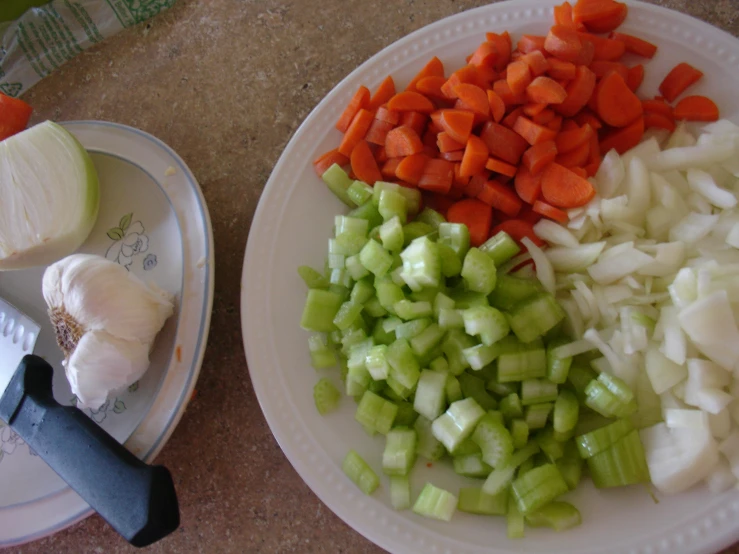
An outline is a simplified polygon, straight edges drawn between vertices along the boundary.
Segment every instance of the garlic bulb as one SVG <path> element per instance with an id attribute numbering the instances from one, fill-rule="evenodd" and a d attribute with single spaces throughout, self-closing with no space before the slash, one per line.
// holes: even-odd
<path id="1" fill-rule="evenodd" d="M 142 377 L 149 365 L 149 355 L 154 339 L 174 310 L 172 295 L 153 285 L 147 285 L 123 266 L 99 256 L 83 254 L 73 254 L 48 267 L 44 274 L 42 288 L 58 343 L 65 356 L 64 364 L 67 378 L 80 406 L 97 409 L 105 403 L 110 393 L 119 391 L 132 384 Z"/>

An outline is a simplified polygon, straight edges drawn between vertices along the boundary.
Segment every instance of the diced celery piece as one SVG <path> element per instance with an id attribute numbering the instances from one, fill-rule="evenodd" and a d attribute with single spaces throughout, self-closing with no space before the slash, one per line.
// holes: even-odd
<path id="1" fill-rule="evenodd" d="M 461 290 L 457 289 L 449 292 L 450 297 L 455 301 L 455 307 L 458 309 L 468 309 L 477 306 L 488 306 L 489 304 L 487 296 L 481 293 L 467 290 Z"/>
<path id="2" fill-rule="evenodd" d="M 522 419 L 515 419 L 511 421 L 510 430 L 514 448 L 519 449 L 524 447 L 528 441 L 529 435 L 529 429 L 527 423 Z"/>
<path id="3" fill-rule="evenodd" d="M 536 443 L 531 442 L 515 452 L 510 457 L 507 463 L 502 467 L 494 469 L 488 477 L 483 485 L 482 489 L 486 494 L 495 495 L 508 488 L 514 477 L 517 468 L 527 460 L 539 452 L 539 447 Z"/>
<path id="4" fill-rule="evenodd" d="M 394 332 L 386 332 L 384 329 L 382 324 L 383 320 L 381 319 L 377 319 L 373 331 L 372 336 L 376 344 L 388 345 L 395 341 L 396 337 Z M 365 307 L 365 311 L 368 311 L 367 306 L 377 299 L 373 298 Z M 378 302 L 377 306 L 382 309 Z"/>
<path id="5" fill-rule="evenodd" d="M 337 359 L 334 350 L 327 345 L 323 335 L 312 335 L 309 339 L 309 349 L 312 366 L 316 369 L 330 368 L 336 365 Z"/>
<path id="6" fill-rule="evenodd" d="M 382 380 L 387 379 L 389 372 L 389 366 L 386 359 L 387 347 L 385 344 L 380 344 L 374 346 L 367 351 L 365 359 L 365 365 L 373 380 Z"/>
<path id="7" fill-rule="evenodd" d="M 468 228 L 465 225 L 457 223 L 442 223 L 438 225 L 439 239 L 439 243 L 447 244 L 453 249 L 461 260 L 465 257 L 470 247 L 470 236 Z"/>
<path id="8" fill-rule="evenodd" d="M 397 406 L 392 402 L 384 399 L 378 395 L 367 390 L 363 395 L 360 401 L 355 414 L 355 419 L 361 424 L 369 428 L 382 434 L 387 434 L 391 429 L 398 410 Z"/>
<path id="9" fill-rule="evenodd" d="M 342 215 L 337 215 L 334 219 L 335 235 L 337 238 L 345 233 L 356 234 L 365 237 L 369 229 L 368 221 L 365 219 Z"/>
<path id="10" fill-rule="evenodd" d="M 504 231 L 500 231 L 489 239 L 478 248 L 485 253 L 494 261 L 496 267 L 499 267 L 512 258 L 520 252 L 520 248 L 516 242 Z"/>
<path id="11" fill-rule="evenodd" d="M 486 382 L 486 390 L 487 390 L 500 397 L 506 397 L 511 394 L 516 393 L 519 387 L 514 383 L 498 383 L 497 374 L 494 378 L 490 379 Z M 492 363 L 492 367 L 496 366 Z M 496 370 L 497 373 L 497 367 Z"/>
<path id="12" fill-rule="evenodd" d="M 485 382 L 481 378 L 466 372 L 457 376 L 462 390 L 463 396 L 470 398 L 474 398 L 477 403 L 485 410 L 493 410 L 498 407 L 496 400 L 485 389 Z"/>
<path id="13" fill-rule="evenodd" d="M 487 296 L 495 289 L 496 283 L 496 268 L 494 263 L 491 258 L 477 248 L 471 247 L 464 258 L 462 267 L 461 274 L 469 290 L 481 293 Z"/>
<path id="14" fill-rule="evenodd" d="M 356 304 L 365 305 L 375 294 L 375 289 L 370 279 L 362 279 L 355 282 L 350 295 L 350 301 Z"/>
<path id="15" fill-rule="evenodd" d="M 459 400 L 463 399 L 463 395 L 459 381 L 454 375 L 448 374 L 445 388 L 446 394 L 446 398 L 448 405 Z"/>
<path id="16" fill-rule="evenodd" d="M 426 301 L 414 302 L 404 299 L 394 304 L 393 308 L 395 312 L 401 319 L 408 320 L 429 317 L 433 315 L 433 309 L 431 303 Z"/>
<path id="17" fill-rule="evenodd" d="M 300 324 L 302 328 L 310 331 L 323 332 L 329 332 L 335 329 L 334 318 L 342 304 L 342 297 L 333 292 L 319 289 L 310 289 L 308 292 L 304 309 L 302 315 Z"/>
<path id="18" fill-rule="evenodd" d="M 583 460 L 580 455 L 574 442 L 571 440 L 564 443 L 564 453 L 563 457 L 557 460 L 556 464 L 562 475 L 570 490 L 574 490 L 580 482 L 582 471 Z"/>
<path id="19" fill-rule="evenodd" d="M 579 417 L 579 403 L 575 394 L 571 391 L 565 389 L 560 391 L 555 403 L 553 411 L 553 428 L 558 437 L 570 437 L 573 433 Z"/>
<path id="20" fill-rule="evenodd" d="M 415 219 L 415 221 L 421 222 L 429 225 L 435 229 L 437 229 L 440 224 L 446 222 L 446 220 L 443 215 L 436 211 L 428 207 L 424 207 L 424 209 L 419 213 Z"/>
<path id="21" fill-rule="evenodd" d="M 347 194 L 354 204 L 361 206 L 371 199 L 373 190 L 368 184 L 358 180 L 354 180 L 347 190 Z"/>
<path id="22" fill-rule="evenodd" d="M 526 516 L 526 522 L 533 527 L 548 527 L 558 532 L 566 530 L 577 526 L 581 524 L 581 514 L 573 505 L 566 502 L 558 501 L 554 501 L 536 511 L 531 513 Z"/>
<path id="23" fill-rule="evenodd" d="M 358 254 L 350 256 L 345 259 L 344 266 L 346 271 L 353 280 L 358 281 L 362 279 L 370 274 L 368 270 L 362 265 Z"/>
<path id="24" fill-rule="evenodd" d="M 313 392 L 314 401 L 316 408 L 320 415 L 324 415 L 333 411 L 337 408 L 341 398 L 341 394 L 329 379 L 324 377 L 319 380 L 314 387 Z"/>
<path id="25" fill-rule="evenodd" d="M 390 477 L 390 494 L 392 507 L 396 510 L 402 510 L 410 508 L 411 506 L 410 484 L 407 476 L 402 476 L 394 475 Z"/>
<path id="26" fill-rule="evenodd" d="M 585 404 L 593 410 L 607 417 L 626 417 L 636 412 L 637 408 L 635 398 L 633 393 L 623 381 L 617 377 L 608 375 L 607 373 L 601 373 L 596 380 L 591 381 L 587 386 L 585 390 Z"/>
<path id="27" fill-rule="evenodd" d="M 524 538 L 525 519 L 519 510 L 516 500 L 513 494 L 509 494 L 507 516 L 507 537 L 510 539 Z"/>
<path id="28" fill-rule="evenodd" d="M 395 328 L 395 334 L 397 339 L 407 339 L 409 340 L 415 337 L 424 331 L 431 324 L 431 320 L 428 318 L 421 318 L 419 319 L 415 319 L 402 323 Z"/>
<path id="29" fill-rule="evenodd" d="M 429 365 L 429 369 L 439 372 L 444 373 L 448 373 L 449 369 L 448 363 L 443 356 L 439 356 L 431 361 Z"/>
<path id="30" fill-rule="evenodd" d="M 428 370 L 422 370 L 417 385 L 414 402 L 414 409 L 420 414 L 430 420 L 434 420 L 444 411 L 446 404 L 446 393 L 445 388 L 447 380 L 447 374 Z"/>
<path id="31" fill-rule="evenodd" d="M 390 373 L 392 377 L 405 387 L 411 389 L 415 387 L 420 376 L 420 367 L 418 362 L 412 351 L 411 347 L 406 339 L 398 339 L 388 347 L 386 358 L 391 368 Z"/>
<path id="32" fill-rule="evenodd" d="M 393 306 L 399 301 L 405 298 L 402 288 L 389 280 L 380 280 L 376 279 L 375 282 L 376 295 L 382 307 L 392 314 L 395 314 Z"/>
<path id="33" fill-rule="evenodd" d="M 400 223 L 404 225 L 406 222 L 408 217 L 407 210 L 407 203 L 405 197 L 397 191 L 391 190 L 383 190 L 381 192 L 378 206 L 378 210 L 386 222 L 394 217 L 398 217 Z"/>
<path id="34" fill-rule="evenodd" d="M 498 515 L 502 516 L 507 514 L 509 494 L 507 488 L 496 495 L 489 495 L 483 492 L 480 488 L 474 487 L 465 487 L 460 489 L 458 507 L 460 511 L 474 514 L 494 516 Z"/>
<path id="35" fill-rule="evenodd" d="M 451 308 L 442 308 L 438 315 L 438 322 L 441 328 L 446 329 L 462 329 L 464 326 L 464 321 L 462 313 L 462 310 L 458 310 Z"/>
<path id="36" fill-rule="evenodd" d="M 333 193 L 345 204 L 350 207 L 354 207 L 356 205 L 352 200 L 347 192 L 353 181 L 347 174 L 338 164 L 334 163 L 322 174 L 322 179 Z"/>
<path id="37" fill-rule="evenodd" d="M 554 402 L 557 398 L 558 392 L 557 385 L 545 379 L 525 379 L 521 385 L 521 400 L 523 406 L 528 406 L 534 404 L 549 402 Z"/>
<path id="38" fill-rule="evenodd" d="M 482 454 L 480 447 L 469 437 L 459 443 L 453 452 L 450 454 L 455 457 L 464 456 L 475 454 Z"/>
<path id="39" fill-rule="evenodd" d="M 363 308 L 363 305 L 349 301 L 342 304 L 335 317 L 333 323 L 339 329 L 343 331 L 347 329 L 359 318 Z"/>
<path id="40" fill-rule="evenodd" d="M 557 325 L 564 317 L 564 312 L 552 295 L 546 294 L 537 294 L 515 305 L 511 310 L 509 320 L 512 331 L 520 341 L 526 343 L 542 336 Z"/>
<path id="41" fill-rule="evenodd" d="M 535 439 L 537 443 L 550 462 L 554 463 L 564 455 L 564 443 L 556 440 L 553 429 L 549 427 L 537 433 Z"/>
<path id="42" fill-rule="evenodd" d="M 440 328 L 438 324 L 432 323 L 422 331 L 422 332 L 410 339 L 410 344 L 414 354 L 420 358 L 425 356 L 433 349 L 440 344 L 445 335 L 446 331 Z"/>
<path id="43" fill-rule="evenodd" d="M 417 419 L 419 415 L 413 408 L 412 404 L 403 400 L 394 400 L 394 403 L 398 406 L 398 411 L 394 423 L 395 427 L 412 427 Z"/>
<path id="44" fill-rule="evenodd" d="M 546 464 L 535 468 L 513 481 L 512 488 L 513 495 L 516 499 L 518 508 L 524 515 L 537 511 L 569 490 L 567 486 L 555 464 Z"/>
<path id="45" fill-rule="evenodd" d="M 392 373 L 391 373 L 386 380 L 386 384 L 388 385 L 389 389 L 385 391 L 385 396 L 391 397 L 390 392 L 392 392 L 398 400 L 404 400 L 410 397 L 412 393 L 412 389 L 404 386 L 396 379 Z"/>
<path id="46" fill-rule="evenodd" d="M 329 285 L 327 278 L 311 267 L 303 265 L 298 267 L 298 273 L 309 289 L 327 289 Z"/>
<path id="47" fill-rule="evenodd" d="M 455 304 L 454 300 L 442 292 L 437 292 L 434 298 L 433 305 L 434 315 L 438 318 L 442 309 L 455 309 Z"/>
<path id="48" fill-rule="evenodd" d="M 401 256 L 403 263 L 403 271 L 401 275 L 404 280 L 412 290 L 416 291 L 426 287 L 438 288 L 441 283 L 441 265 L 438 252 L 437 245 L 426 237 L 421 237 L 414 240 L 401 252 Z"/>
<path id="49" fill-rule="evenodd" d="M 441 272 L 444 277 L 448 278 L 455 277 L 461 274 L 462 268 L 462 262 L 453 249 L 448 244 L 442 243 L 438 243 L 437 246 L 439 254 L 441 266 Z"/>
<path id="50" fill-rule="evenodd" d="M 501 354 L 498 358 L 498 381 L 502 383 L 537 378 L 541 378 L 546 376 L 546 351 L 542 348 L 538 348 L 533 350 L 526 350 L 517 352 Z"/>
<path id="51" fill-rule="evenodd" d="M 461 374 L 469 365 L 462 351 L 475 345 L 473 339 L 459 329 L 450 329 L 447 333 L 446 337 L 442 343 L 442 350 L 446 357 L 449 364 L 450 373 L 457 375 Z"/>
<path id="52" fill-rule="evenodd" d="M 553 403 L 542 403 L 540 404 L 534 404 L 526 407 L 524 417 L 524 419 L 530 430 L 540 429 L 545 427 L 550 414 L 553 408 Z"/>
<path id="53" fill-rule="evenodd" d="M 390 182 L 380 181 L 376 181 L 373 187 L 373 204 L 377 206 L 379 204 L 381 193 L 387 190 L 391 190 L 400 194 L 406 199 L 408 213 L 410 216 L 414 216 L 419 212 L 421 200 L 421 195 L 420 190 L 414 188 L 406 187 Z"/>
<path id="54" fill-rule="evenodd" d="M 471 436 L 472 440 L 481 448 L 483 461 L 492 467 L 497 468 L 506 464 L 513 452 L 513 442 L 510 433 L 501 422 L 497 421 L 487 413 L 478 423 Z"/>
<path id="55" fill-rule="evenodd" d="M 549 380 L 554 383 L 561 384 L 566 382 L 569 371 L 573 361 L 572 357 L 561 357 L 557 355 L 557 348 L 568 342 L 567 340 L 556 340 L 548 344 L 547 349 L 547 375 Z"/>
<path id="56" fill-rule="evenodd" d="M 508 420 L 523 417 L 523 407 L 518 393 L 512 392 L 500 401 L 499 406 L 500 410 L 505 418 Z"/>
<path id="57" fill-rule="evenodd" d="M 454 451 L 456 447 L 461 441 L 470 436 L 478 422 L 485 414 L 483 408 L 472 398 L 466 398 L 466 399 L 455 402 L 450 405 L 446 412 L 433 421 L 432 426 L 432 431 L 434 435 L 450 452 Z"/>
<path id="58" fill-rule="evenodd" d="M 492 470 L 490 466 L 482 460 L 482 454 L 477 453 L 475 454 L 471 454 L 453 457 L 453 466 L 455 473 L 464 476 L 474 478 L 484 478 L 488 476 Z"/>
<path id="59" fill-rule="evenodd" d="M 373 202 L 366 202 L 348 213 L 347 216 L 365 219 L 368 221 L 369 227 L 371 229 L 375 228 L 383 223 L 383 219 Z"/>
<path id="60" fill-rule="evenodd" d="M 572 387 L 574 389 L 579 400 L 584 401 L 585 396 L 584 393 L 587 386 L 592 380 L 596 379 L 598 374 L 591 367 L 577 363 L 573 363 L 568 372 L 567 381 Z"/>
<path id="61" fill-rule="evenodd" d="M 495 308 L 488 306 L 475 306 L 462 311 L 466 334 L 479 336 L 482 343 L 487 346 L 492 345 L 499 340 L 508 335 L 510 328 L 507 320 L 504 314 Z"/>
<path id="62" fill-rule="evenodd" d="M 462 351 L 472 370 L 479 370 L 493 362 L 497 356 L 499 351 L 494 345 L 487 346 L 483 344 L 480 344 Z"/>
<path id="63" fill-rule="evenodd" d="M 622 418 L 615 421 L 609 424 L 576 437 L 575 440 L 580 456 L 585 459 L 589 458 L 612 447 L 616 442 L 631 432 L 634 428 L 632 422 L 627 418 Z"/>
<path id="64" fill-rule="evenodd" d="M 415 503 L 413 507 L 413 511 L 418 514 L 427 517 L 444 521 L 450 521 L 454 512 L 456 509 L 458 500 L 453 494 L 447 491 L 436 487 L 430 483 L 426 483 Z"/>
<path id="65" fill-rule="evenodd" d="M 376 490 L 380 483 L 379 477 L 356 451 L 350 450 L 344 459 L 342 466 L 344 472 L 360 489 L 365 494 L 370 495 Z"/>
<path id="66" fill-rule="evenodd" d="M 343 254 L 330 253 L 328 256 L 328 267 L 332 270 L 342 269 L 346 269 L 346 263 L 347 255 Z M 334 274 L 333 270 L 331 274 Z"/>
<path id="67" fill-rule="evenodd" d="M 417 434 L 413 429 L 406 429 L 396 428 L 389 431 L 386 436 L 386 441 L 382 461 L 383 472 L 387 475 L 407 475 L 415 461 L 416 456 Z"/>
<path id="68" fill-rule="evenodd" d="M 352 285 L 352 281 L 351 276 L 345 269 L 340 269 L 332 269 L 331 274 L 329 280 L 331 285 L 339 285 L 347 289 L 350 289 Z"/>
<path id="69" fill-rule="evenodd" d="M 523 279 L 504 274 L 499 274 L 496 280 L 496 286 L 492 293 L 488 296 L 490 304 L 501 310 L 510 310 L 518 303 L 534 295 L 543 291 L 542 287 L 536 280 L 530 279 Z"/>
<path id="70" fill-rule="evenodd" d="M 392 264 L 392 256 L 377 242 L 373 240 L 369 240 L 359 253 L 360 261 L 365 268 L 377 277 L 381 277 L 387 273 L 390 269 Z"/>
<path id="71" fill-rule="evenodd" d="M 423 416 L 419 416 L 413 426 L 417 434 L 417 454 L 431 461 L 435 461 L 441 458 L 445 453 L 444 445 L 434 436 L 432 429 L 432 422 Z"/>
<path id="72" fill-rule="evenodd" d="M 433 305 L 439 290 L 435 288 L 424 288 L 417 291 L 411 291 L 408 297 L 412 300 L 416 302 L 429 302 Z M 436 312 L 434 309 L 434 315 Z"/>
<path id="73" fill-rule="evenodd" d="M 379 229 L 379 236 L 382 243 L 383 247 L 390 251 L 399 252 L 403 247 L 404 238 L 402 225 L 399 218 L 397 216 L 390 219 L 381 225 Z"/>
<path id="74" fill-rule="evenodd" d="M 434 232 L 434 228 L 431 226 L 425 223 L 417 221 L 413 221 L 403 226 L 404 240 L 404 246 L 408 246 L 413 240 L 430 234 Z"/>
<path id="75" fill-rule="evenodd" d="M 637 430 L 633 430 L 617 441 L 608 449 L 592 456 L 586 460 L 591 478 L 597 488 L 617 487 L 641 483 L 649 481 L 649 473 L 642 443 Z"/>

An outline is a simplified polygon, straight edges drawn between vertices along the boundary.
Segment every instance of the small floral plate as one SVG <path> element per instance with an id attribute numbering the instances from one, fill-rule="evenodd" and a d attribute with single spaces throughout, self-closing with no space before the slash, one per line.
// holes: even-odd
<path id="1" fill-rule="evenodd" d="M 158 336 L 150 356 L 151 366 L 142 379 L 95 411 L 86 410 L 87 414 L 116 439 L 144 460 L 151 460 L 163 447 L 183 413 L 192 394 L 199 371 L 208 334 L 213 294 L 213 241 L 209 215 L 200 189 L 193 175 L 177 154 L 159 140 L 139 130 L 108 122 L 83 121 L 63 123 L 90 152 L 100 178 L 101 194 L 100 212 L 94 230 L 79 251 L 101 255 L 175 295 L 175 312 Z M 0 548 L 33 540 L 60 530 L 89 515 L 91 510 L 18 436 L 0 422 Z M 54 392 L 57 401 L 73 405 L 77 400 L 70 390 L 61 364 L 62 358 L 49 323 L 41 291 L 42 267 L 12 272 L 0 272 L 0 295 L 17 306 L 42 325 L 35 353 L 45 357 L 55 367 Z"/>

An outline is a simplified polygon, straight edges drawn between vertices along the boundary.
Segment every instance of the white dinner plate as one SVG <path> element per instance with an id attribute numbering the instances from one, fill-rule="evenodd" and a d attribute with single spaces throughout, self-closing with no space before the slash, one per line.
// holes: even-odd
<path id="1" fill-rule="evenodd" d="M 714 496 L 701 487 L 655 503 L 644 486 L 598 492 L 588 481 L 569 496 L 582 513 L 583 525 L 564 534 L 542 529 L 528 529 L 524 540 L 511 541 L 506 538 L 505 518 L 487 518 L 457 512 L 450 523 L 431 522 L 408 511 L 396 512 L 389 505 L 388 479 L 382 475 L 382 487 L 371 497 L 364 496 L 342 473 L 341 461 L 352 447 L 380 474 L 383 436 L 369 438 L 354 420 L 355 402 L 343 397 L 340 410 L 322 418 L 315 409 L 311 391 L 319 376 L 330 375 L 341 390 L 337 370 L 317 372 L 311 368 L 307 344 L 308 334 L 298 327 L 307 289 L 295 270 L 301 263 L 322 269 L 335 214 L 347 211 L 314 173 L 311 160 L 339 144 L 340 134 L 333 126 L 360 83 L 373 89 L 390 73 L 400 91 L 433 54 L 443 60 L 448 73 L 464 64 L 464 58 L 483 41 L 485 31 L 511 31 L 515 42 L 522 33 L 545 34 L 552 23 L 552 1 L 518 0 L 493 4 L 452 16 L 417 31 L 381 51 L 349 75 L 312 111 L 284 150 L 264 190 L 250 232 L 244 265 L 241 308 L 244 341 L 252 381 L 264 414 L 283 451 L 306 483 L 336 514 L 364 536 L 394 554 L 417 553 L 473 554 L 534 553 L 602 554 L 609 553 L 712 553 L 739 539 L 739 491 Z M 654 95 L 661 80 L 675 64 L 684 60 L 706 72 L 701 82 L 691 89 L 691 94 L 708 94 L 718 103 L 723 116 L 739 121 L 739 40 L 711 26 L 682 14 L 646 4 L 629 2 L 630 14 L 621 29 L 656 43 L 660 48 L 655 58 L 646 63 L 646 79 L 640 93 Z M 421 460 L 411 474 L 413 499 L 427 480 L 456 492 L 463 481 L 447 464 L 435 464 L 430 468 Z"/>
<path id="2" fill-rule="evenodd" d="M 146 281 L 152 281 L 175 296 L 175 312 L 156 339 L 149 369 L 141 380 L 94 412 L 85 411 L 118 441 L 143 460 L 151 460 L 165 444 L 183 413 L 191 396 L 200 368 L 208 333 L 213 295 L 213 240 L 209 216 L 202 193 L 193 175 L 179 156 L 160 140 L 139 130 L 113 123 L 93 121 L 63 123 L 90 153 L 100 178 L 100 211 L 95 227 L 80 251 L 101 255 L 124 266 Z M 56 532 L 92 514 L 90 507 L 74 492 L 6 426 L 0 423 L 0 547 L 27 542 Z M 43 267 L 26 270 L 0 273 L 0 295 L 20 308 L 42 325 L 35 353 L 45 357 L 55 366 L 54 395 L 58 401 L 68 404 L 75 402 L 61 367 L 62 356 L 56 344 L 41 291 Z"/>

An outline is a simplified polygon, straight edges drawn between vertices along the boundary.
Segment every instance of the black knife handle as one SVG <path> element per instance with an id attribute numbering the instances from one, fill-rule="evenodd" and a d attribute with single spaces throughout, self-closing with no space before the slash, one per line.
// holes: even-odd
<path id="1" fill-rule="evenodd" d="M 177 529 L 180 521 L 178 502 L 172 477 L 164 466 L 150 466 L 142 462 L 76 407 L 59 405 L 52 396 L 53 368 L 39 356 L 28 355 L 23 358 L 0 401 L 0 417 L 74 490 L 121 535 L 134 546 L 141 547 L 154 543 Z"/>

